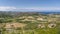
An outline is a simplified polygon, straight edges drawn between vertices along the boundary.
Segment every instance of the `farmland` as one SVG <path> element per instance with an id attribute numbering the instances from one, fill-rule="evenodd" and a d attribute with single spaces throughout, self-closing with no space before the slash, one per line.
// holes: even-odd
<path id="1" fill-rule="evenodd" d="M 42 14 L 38 12 L 0 12 L 0 34 L 60 34 L 60 14 L 56 14 L 58 13 L 54 14 L 55 13 L 50 14 Z"/>

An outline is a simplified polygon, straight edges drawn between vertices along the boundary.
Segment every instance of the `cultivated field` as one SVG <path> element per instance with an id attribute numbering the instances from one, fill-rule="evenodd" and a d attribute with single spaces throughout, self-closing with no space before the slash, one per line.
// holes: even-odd
<path id="1" fill-rule="evenodd" d="M 7 12 L 8 13 L 3 12 L 1 13 L 0 11 L 0 34 L 60 34 L 60 14 L 53 14 L 55 13 L 51 14 L 41 14 L 36 12 L 28 13 L 27 13 L 22 12 L 24 13 L 19 12 L 21 13 L 17 12 L 16 13 L 14 12 L 9 12 L 11 13 Z"/>

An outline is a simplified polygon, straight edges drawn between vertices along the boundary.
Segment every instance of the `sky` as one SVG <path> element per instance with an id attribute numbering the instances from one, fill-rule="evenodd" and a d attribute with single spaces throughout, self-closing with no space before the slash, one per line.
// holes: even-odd
<path id="1" fill-rule="evenodd" d="M 0 0 L 0 11 L 51 11 L 60 10 L 60 0 Z"/>

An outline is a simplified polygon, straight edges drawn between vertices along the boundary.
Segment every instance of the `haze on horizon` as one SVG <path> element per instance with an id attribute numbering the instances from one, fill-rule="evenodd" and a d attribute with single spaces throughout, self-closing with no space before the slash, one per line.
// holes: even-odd
<path id="1" fill-rule="evenodd" d="M 59 10 L 60 12 L 60 0 L 0 0 L 0 11 L 55 11 Z"/>

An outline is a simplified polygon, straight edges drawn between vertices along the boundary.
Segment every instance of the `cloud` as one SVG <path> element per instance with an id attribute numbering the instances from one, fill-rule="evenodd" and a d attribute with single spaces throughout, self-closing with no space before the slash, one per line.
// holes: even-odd
<path id="1" fill-rule="evenodd" d="M 46 7 L 34 8 L 19 8 L 7 6 L 0 6 L 0 11 L 51 11 L 60 10 L 60 7 Z"/>
<path id="2" fill-rule="evenodd" d="M 52 10 L 54 11 L 55 10 L 60 10 L 60 8 L 58 7 L 41 7 L 39 8 L 24 8 L 21 10 L 37 10 L 41 11 L 50 10 L 48 11 Z"/>
<path id="3" fill-rule="evenodd" d="M 19 8 L 19 10 L 23 10 L 22 11 L 24 10 L 27 11 L 51 11 L 60 10 L 60 7 L 41 7 L 37 8 Z"/>
<path id="4" fill-rule="evenodd" d="M 8 7 L 0 6 L 0 11 L 10 11 L 18 9 L 15 7 Z"/>

